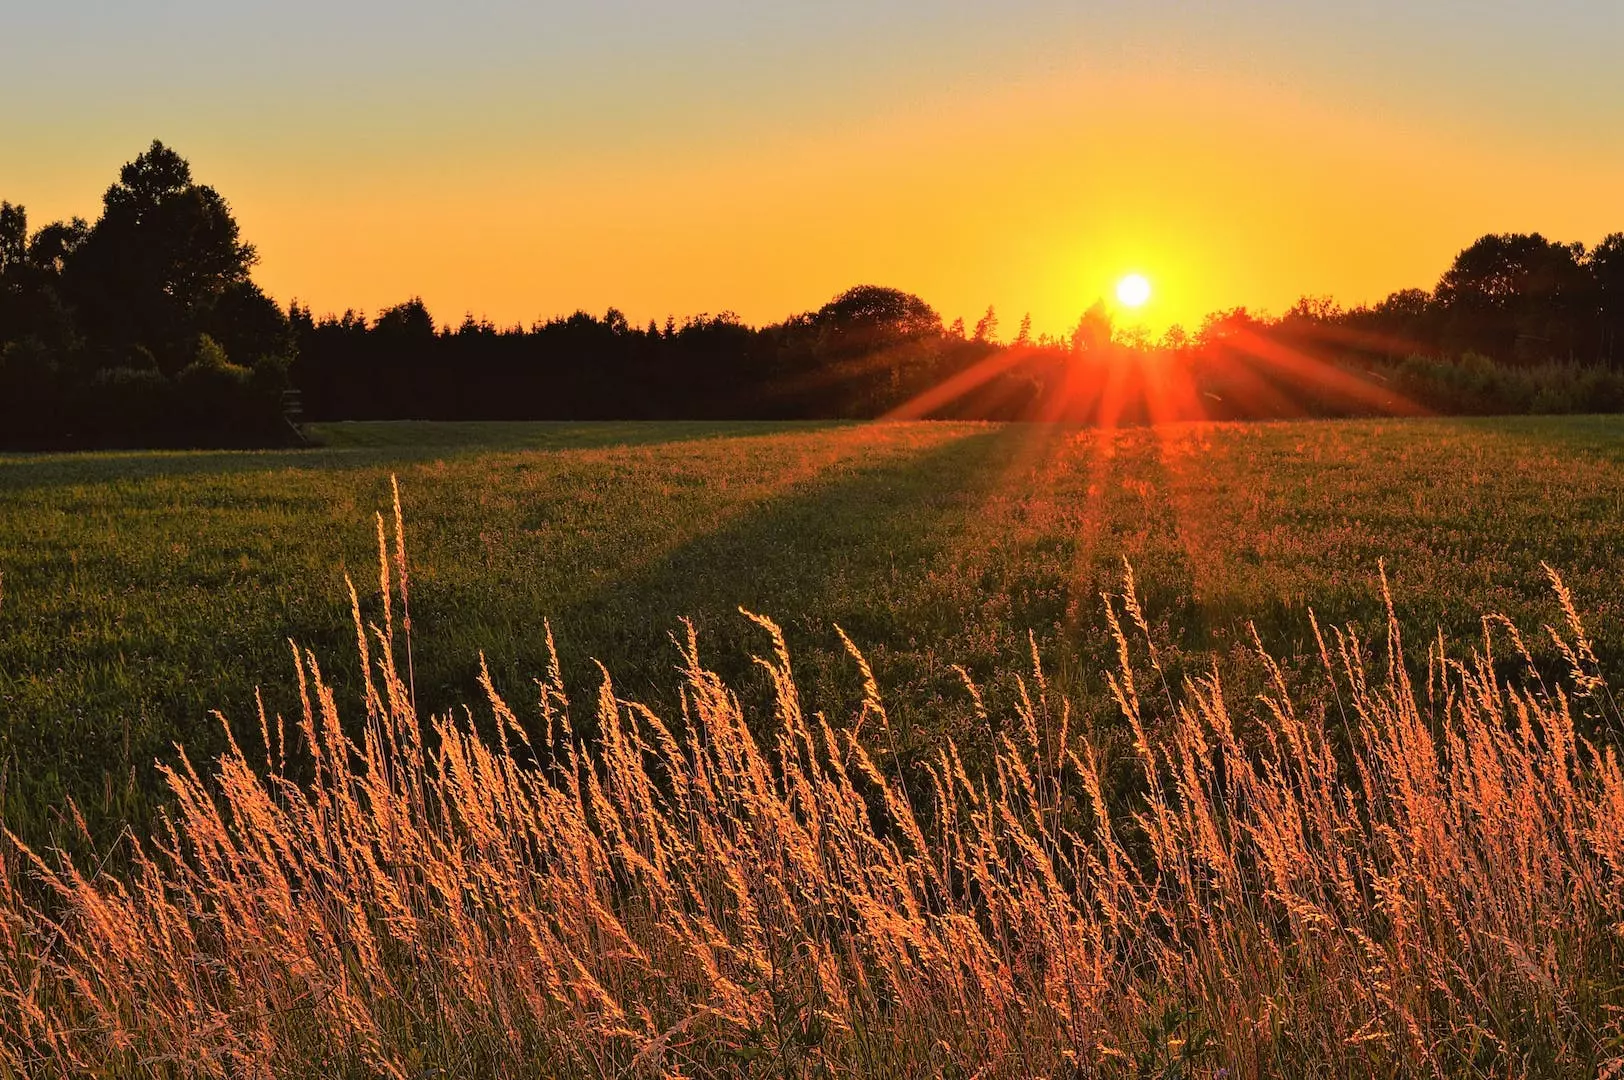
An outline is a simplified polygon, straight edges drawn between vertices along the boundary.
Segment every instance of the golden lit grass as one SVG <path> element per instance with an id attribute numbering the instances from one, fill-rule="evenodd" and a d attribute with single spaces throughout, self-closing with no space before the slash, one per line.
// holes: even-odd
<path id="1" fill-rule="evenodd" d="M 1453 659 L 1436 645 L 1410 655 L 1392 616 L 1379 645 L 1315 628 L 1324 690 L 1294 693 L 1257 643 L 1273 689 L 1255 700 L 1231 700 L 1219 669 L 1171 685 L 1128 576 L 1104 610 L 1117 653 L 1105 667 L 1132 744 L 1133 769 L 1116 781 L 1034 659 L 1012 716 L 989 716 L 967 675 L 962 708 L 996 749 L 978 774 L 945 739 L 921 768 L 898 774 L 887 712 L 863 655 L 847 642 L 865 697 L 849 724 L 803 713 L 783 635 L 759 616 L 776 715 L 749 722 L 731 690 L 702 664 L 692 632 L 683 641 L 679 715 L 665 717 L 617 697 L 606 672 L 594 703 L 596 740 L 578 739 L 556 664 L 539 684 L 539 717 L 522 721 L 490 684 L 482 713 L 419 718 L 413 704 L 407 573 L 398 519 L 388 551 L 379 519 L 381 609 L 373 625 L 354 607 L 366 713 L 346 726 L 313 654 L 294 649 L 301 707 L 290 723 L 265 717 L 203 776 L 181 751 L 165 771 L 175 810 L 150 841 L 129 840 L 114 874 L 9 841 L 0 876 L 0 1069 L 19 1075 L 327 1076 L 645 1075 L 944 1076 L 1610 1075 L 1618 1064 L 1624 853 L 1624 775 L 1615 746 L 1619 716 L 1565 588 L 1551 575 L 1567 623 L 1548 635 L 1572 668 L 1565 684 L 1499 676 L 1494 650 L 1527 653 L 1514 627 L 1489 619 L 1478 651 Z"/>
<path id="2" fill-rule="evenodd" d="M 861 689 L 833 627 L 860 641 L 889 697 L 901 758 L 910 763 L 952 735 L 980 770 L 987 767 L 950 664 L 972 671 L 997 714 L 1012 709 L 1029 629 L 1036 630 L 1050 682 L 1088 726 L 1108 728 L 1116 715 L 1096 659 L 1112 650 L 1097 605 L 1127 558 L 1135 565 L 1173 683 L 1221 658 L 1231 692 L 1251 697 L 1262 671 L 1247 656 L 1251 619 L 1295 684 L 1321 678 L 1305 608 L 1312 602 L 1324 621 L 1379 632 L 1384 618 L 1375 568 L 1386 557 L 1404 631 L 1419 642 L 1440 626 L 1456 652 L 1476 640 L 1476 611 L 1501 611 L 1530 627 L 1557 617 L 1538 567 L 1548 559 L 1582 598 L 1598 653 L 1611 671 L 1624 656 L 1624 610 L 1614 583 L 1624 552 L 1624 422 L 1617 417 L 1194 425 L 1102 431 L 1043 425 L 355 424 L 327 430 L 328 449 L 274 452 L 41 455 L 0 459 L 0 816 L 32 843 L 64 833 L 58 810 L 71 794 L 103 843 L 127 820 L 148 833 L 162 799 L 152 764 L 181 742 L 202 762 L 226 747 L 210 710 L 251 717 L 258 685 L 272 713 L 299 709 L 286 673 L 287 636 L 322 655 L 346 716 L 361 706 L 341 571 L 371 562 L 366 514 L 397 472 L 412 495 L 420 711 L 438 713 L 478 697 L 476 656 L 484 650 L 497 689 L 520 701 L 547 660 L 541 618 L 553 620 L 564 681 L 577 697 L 592 691 L 601 659 L 624 692 L 668 715 L 677 711 L 669 632 L 690 616 L 713 668 L 761 716 L 767 683 L 748 663 L 755 630 L 735 614 L 740 606 L 781 616 L 807 707 L 843 716 Z M 1547 677 L 1561 661 L 1546 641 L 1530 645 Z"/>

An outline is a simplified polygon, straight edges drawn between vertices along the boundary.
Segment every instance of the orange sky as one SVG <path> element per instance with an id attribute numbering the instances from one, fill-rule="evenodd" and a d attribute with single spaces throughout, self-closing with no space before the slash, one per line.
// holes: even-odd
<path id="1" fill-rule="evenodd" d="M 881 26 L 894 52 L 814 39 L 797 46 L 800 24 L 747 27 L 757 37 L 730 46 L 697 29 L 692 42 L 669 41 L 660 67 L 635 39 L 622 57 L 587 24 L 572 31 L 604 56 L 538 82 L 516 46 L 482 67 L 479 53 L 422 43 L 423 66 L 321 52 L 308 41 L 228 67 L 130 74 L 130 99 L 1 120 L 0 198 L 27 203 L 35 219 L 95 211 L 100 190 L 151 137 L 165 138 L 230 199 L 263 260 L 255 276 L 278 299 L 302 298 L 319 311 L 377 307 L 420 293 L 443 322 L 471 312 L 505 323 L 616 304 L 635 320 L 731 309 L 755 323 L 813 307 L 858 281 L 895 285 L 921 294 L 951 320 L 997 304 L 1007 334 L 1028 310 L 1038 330 L 1061 331 L 1127 271 L 1145 272 L 1158 290 L 1144 317 L 1155 329 L 1237 303 L 1278 311 L 1304 292 L 1365 302 L 1407 285 L 1431 286 L 1456 251 L 1484 231 L 1533 230 L 1589 244 L 1624 226 L 1624 109 L 1605 108 L 1619 76 L 1580 73 L 1564 88 L 1557 46 L 1620 27 L 1616 13 L 1570 28 L 1534 55 L 1543 107 L 1520 85 L 1454 86 L 1454 72 L 1492 67 L 1515 42 L 1514 24 L 1457 55 L 1380 52 L 1384 24 L 1371 26 L 1367 57 L 1318 24 L 1211 39 L 1196 31 L 1158 45 L 1163 26 L 1076 18 L 1054 5 L 1026 5 L 1030 33 L 992 28 L 969 8 L 951 4 L 926 46 L 903 24 Z M 638 5 L 620 4 L 629 35 Z"/>

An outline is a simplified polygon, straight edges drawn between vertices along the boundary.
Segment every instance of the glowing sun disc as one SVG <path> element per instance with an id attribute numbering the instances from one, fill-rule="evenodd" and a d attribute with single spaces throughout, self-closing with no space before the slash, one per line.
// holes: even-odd
<path id="1" fill-rule="evenodd" d="M 1127 308 L 1138 308 L 1147 303 L 1151 296 L 1152 290 L 1149 280 L 1141 274 L 1128 274 L 1117 283 L 1116 295 L 1119 302 Z"/>

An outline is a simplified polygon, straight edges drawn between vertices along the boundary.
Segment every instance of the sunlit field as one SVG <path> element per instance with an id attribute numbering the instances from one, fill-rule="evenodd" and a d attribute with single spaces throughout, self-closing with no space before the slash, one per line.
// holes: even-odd
<path id="1" fill-rule="evenodd" d="M 180 741 L 202 756 L 222 747 L 211 709 L 247 723 L 258 686 L 273 713 L 294 707 L 288 638 L 315 650 L 353 701 L 353 638 L 344 574 L 376 593 L 374 510 L 387 505 L 390 474 L 398 474 L 413 538 L 418 703 L 435 712 L 474 698 L 481 652 L 500 691 L 527 702 L 546 667 L 545 624 L 551 621 L 567 686 L 591 693 L 602 660 L 626 694 L 671 708 L 679 619 L 693 619 L 705 661 L 758 699 L 768 687 L 748 658 L 761 642 L 739 606 L 781 620 L 809 709 L 845 717 L 862 697 L 834 624 L 863 649 L 890 701 L 901 755 L 911 761 L 952 736 L 979 753 L 953 664 L 985 682 L 989 701 L 1008 706 L 1034 639 L 1055 687 L 1075 700 L 1080 722 L 1110 724 L 1115 712 L 1099 662 L 1111 651 L 1101 598 L 1131 559 L 1151 626 L 1175 680 L 1224 654 L 1245 663 L 1251 624 L 1292 673 L 1314 668 L 1310 606 L 1323 622 L 1380 628 L 1379 565 L 1385 559 L 1400 620 L 1415 640 L 1477 641 L 1482 612 L 1504 612 L 1524 626 L 1540 662 L 1560 662 L 1538 626 L 1558 618 L 1540 563 L 1557 568 L 1576 594 L 1604 660 L 1624 646 L 1616 571 L 1624 544 L 1624 421 L 1522 419 L 1395 421 L 1093 430 L 991 425 L 340 425 L 316 431 L 325 448 L 291 452 L 16 456 L 0 461 L 0 726 L 6 822 L 36 837 L 68 794 L 97 825 L 150 816 L 154 763 Z"/>
<path id="2" fill-rule="evenodd" d="M 1613 575 L 1624 527 L 1619 421 L 1407 421 L 1092 430 L 992 425 L 358 425 L 319 429 L 326 447 L 298 452 L 17 457 L 3 463 L 0 635 L 7 841 L 0 862 L 0 1076 L 946 1076 L 1609 1075 L 1619 1065 L 1624 785 L 1616 748 L 1624 724 L 1608 684 L 1622 641 Z"/>
<path id="3" fill-rule="evenodd" d="M 325 448 L 297 452 L 13 458 L 4 463 L 5 844 L 0 875 L 0 1076 L 947 1076 L 1608 1075 L 1619 1065 L 1624 779 L 1615 751 L 1624 723 L 1607 682 L 1621 643 L 1613 570 L 1624 526 L 1618 422 L 1401 422 L 1088 430 L 1023 426 L 367 425 L 321 429 Z"/>

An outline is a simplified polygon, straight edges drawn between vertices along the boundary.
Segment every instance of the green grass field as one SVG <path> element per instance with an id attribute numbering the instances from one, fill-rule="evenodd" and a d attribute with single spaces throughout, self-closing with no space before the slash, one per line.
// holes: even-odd
<path id="1" fill-rule="evenodd" d="M 143 820 L 151 808 L 150 764 L 181 740 L 198 755 L 221 745 L 213 708 L 249 731 L 256 685 L 273 711 L 292 710 L 288 637 L 317 650 L 342 685 L 355 668 L 344 573 L 352 574 L 369 613 L 378 607 L 374 511 L 388 510 L 390 474 L 400 477 L 413 565 L 414 650 L 420 699 L 437 710 L 475 699 L 480 651 L 512 701 L 530 701 L 545 666 L 544 620 L 550 620 L 573 694 L 595 690 L 600 659 L 623 694 L 671 708 L 677 655 L 668 636 L 691 615 L 710 663 L 748 688 L 762 634 L 735 610 L 742 605 L 784 624 L 810 708 L 848 717 L 862 693 L 834 629 L 838 622 L 866 652 L 888 697 L 906 758 L 945 732 L 974 745 L 971 711 L 950 665 L 960 663 L 1007 701 L 1034 633 L 1052 681 L 1073 695 L 1092 724 L 1112 722 L 1102 675 L 1111 652 L 1099 593 L 1118 587 L 1124 556 L 1134 564 L 1148 615 L 1178 672 L 1247 646 L 1247 620 L 1302 679 L 1314 673 L 1310 605 L 1324 622 L 1381 625 L 1378 561 L 1383 559 L 1409 633 L 1474 640 L 1482 611 L 1504 611 L 1531 632 L 1559 617 L 1539 564 L 1551 563 L 1574 591 L 1610 671 L 1624 646 L 1616 573 L 1624 543 L 1624 420 L 1568 418 L 1297 423 L 1098 431 L 947 423 L 859 426 L 722 424 L 351 424 L 316 428 L 317 449 L 246 453 L 142 453 L 0 456 L 0 753 L 6 822 L 27 832 L 49 827 L 51 808 L 71 793 L 97 821 Z"/>

